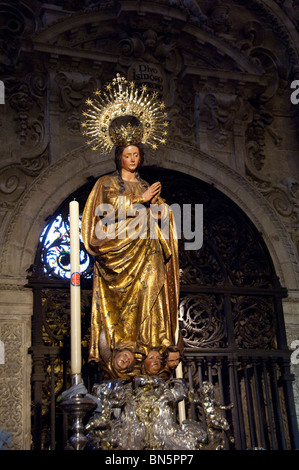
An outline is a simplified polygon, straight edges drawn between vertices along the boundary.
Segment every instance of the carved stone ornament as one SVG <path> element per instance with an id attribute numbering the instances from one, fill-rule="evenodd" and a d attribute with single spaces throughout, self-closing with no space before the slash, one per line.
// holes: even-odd
<path id="1" fill-rule="evenodd" d="M 24 346 L 24 324 L 17 321 L 10 322 L 0 321 L 0 330 L 1 340 L 5 347 L 5 359 L 4 363 L 0 365 L 0 386 L 1 400 L 0 429 L 5 429 L 11 433 L 11 444 L 10 448 L 14 450 L 22 450 L 24 445 L 24 434 L 22 430 L 24 417 L 24 413 L 26 409 L 26 405 L 25 401 L 27 397 L 28 390 L 24 384 L 23 370 L 26 370 L 25 363 L 26 359 L 23 354 Z"/>

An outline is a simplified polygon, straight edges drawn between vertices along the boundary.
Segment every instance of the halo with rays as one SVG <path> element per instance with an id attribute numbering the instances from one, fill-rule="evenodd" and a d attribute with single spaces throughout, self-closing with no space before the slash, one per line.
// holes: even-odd
<path id="1" fill-rule="evenodd" d="M 146 144 L 155 149 L 161 144 L 166 144 L 168 122 L 165 110 L 165 104 L 157 99 L 157 93 L 150 94 L 144 84 L 141 88 L 138 88 L 134 82 L 129 82 L 118 74 L 111 82 L 106 85 L 103 91 L 98 90 L 94 92 L 94 98 L 86 100 L 87 109 L 83 111 L 83 118 L 82 127 L 83 133 L 87 138 L 88 145 L 94 150 L 100 149 L 104 154 L 110 152 L 114 145 Z"/>

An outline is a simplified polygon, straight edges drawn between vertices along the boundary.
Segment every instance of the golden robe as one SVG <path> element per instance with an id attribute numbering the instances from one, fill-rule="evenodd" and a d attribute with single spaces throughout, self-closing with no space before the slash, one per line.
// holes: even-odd
<path id="1" fill-rule="evenodd" d="M 114 350 L 127 348 L 144 358 L 152 347 L 159 347 L 162 354 L 168 346 L 175 344 L 175 335 L 177 324 L 179 293 L 179 279 L 178 248 L 172 211 L 169 212 L 169 238 L 164 238 L 157 223 L 157 238 L 151 238 L 149 229 L 152 214 L 150 205 L 142 205 L 143 211 L 146 216 L 147 224 L 142 236 L 135 238 L 128 236 L 129 229 L 138 232 L 140 215 L 134 208 L 142 202 L 142 195 L 146 189 L 141 182 L 124 182 L 124 191 L 120 193 L 120 184 L 117 175 L 107 175 L 99 178 L 89 196 L 83 213 L 81 231 L 86 250 L 95 257 L 93 280 L 93 296 L 91 318 L 90 359 L 98 362 L 107 361 Z M 100 212 L 98 208 L 106 208 L 105 203 L 113 207 L 115 218 L 112 213 Z M 99 235 L 99 227 L 107 234 L 106 239 Z M 123 206 L 119 207 L 120 195 Z M 163 203 L 161 207 L 168 207 Z M 159 199 L 160 204 L 164 201 Z"/>

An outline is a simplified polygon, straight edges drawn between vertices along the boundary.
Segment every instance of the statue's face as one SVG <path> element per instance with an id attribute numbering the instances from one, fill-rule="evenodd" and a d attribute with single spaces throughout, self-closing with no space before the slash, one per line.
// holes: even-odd
<path id="1" fill-rule="evenodd" d="M 116 369 L 119 370 L 125 370 L 127 369 L 133 364 L 134 360 L 134 356 L 131 351 L 127 350 L 123 350 L 118 352 L 115 356 L 114 363 Z"/>
<path id="2" fill-rule="evenodd" d="M 167 359 L 167 364 L 168 368 L 172 370 L 176 368 L 178 365 L 180 361 L 180 354 L 177 350 L 176 352 L 169 352 Z"/>
<path id="3" fill-rule="evenodd" d="M 128 145 L 123 151 L 121 159 L 121 163 L 122 169 L 126 170 L 130 172 L 135 172 L 137 169 L 140 163 L 140 153 L 139 148 L 133 145 Z"/>
<path id="4" fill-rule="evenodd" d="M 159 352 L 154 350 L 150 351 L 148 355 L 144 361 L 144 364 L 146 372 L 150 375 L 154 375 L 154 374 L 158 373 L 161 368 L 161 356 Z"/>

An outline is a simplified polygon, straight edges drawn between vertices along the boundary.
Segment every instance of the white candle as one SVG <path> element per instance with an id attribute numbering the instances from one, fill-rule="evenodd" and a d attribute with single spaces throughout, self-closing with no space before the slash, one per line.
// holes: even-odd
<path id="1" fill-rule="evenodd" d="M 185 400 L 183 400 L 178 403 L 178 407 L 179 419 L 180 425 L 186 419 Z M 181 361 L 176 368 L 176 378 L 183 378 L 183 374 L 182 363 Z M 179 333 L 179 320 L 177 317 L 177 323 L 175 337 L 175 341 L 176 345 L 178 343 Z"/>
<path id="2" fill-rule="evenodd" d="M 81 310 L 80 287 L 80 251 L 79 228 L 79 205 L 77 201 L 71 201 L 69 205 L 70 217 L 70 256 L 71 274 L 70 285 L 71 307 L 71 371 L 72 375 L 81 374 Z"/>

